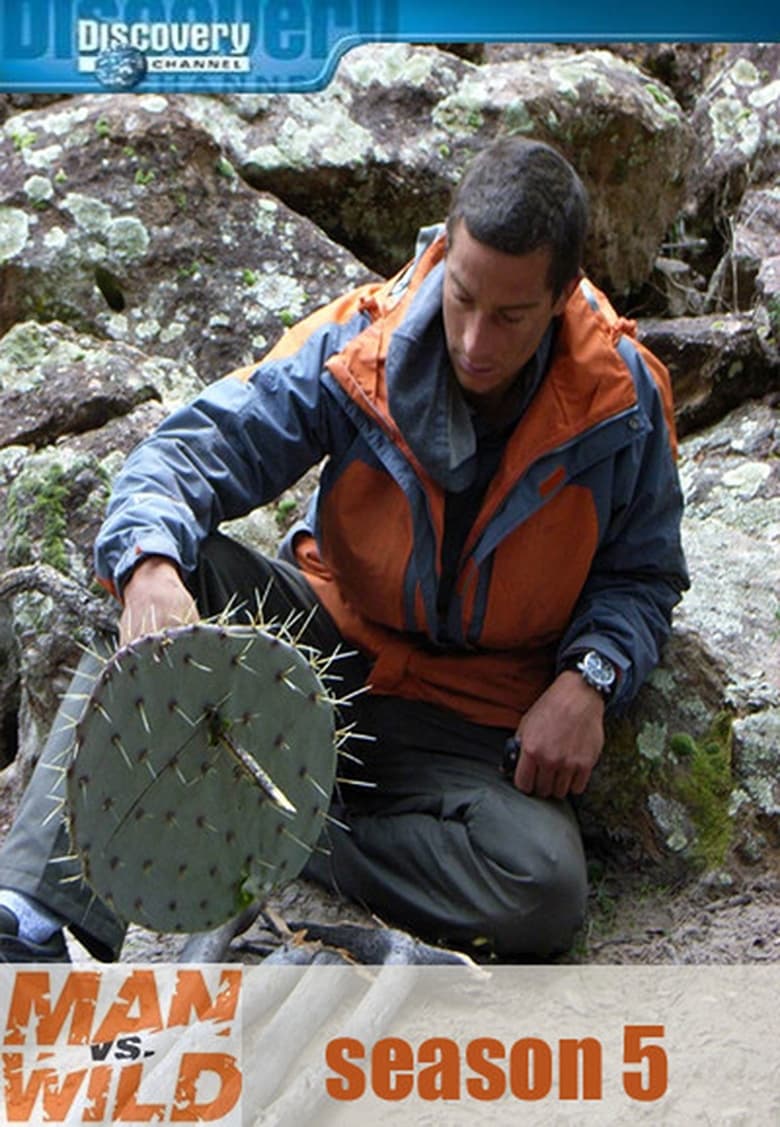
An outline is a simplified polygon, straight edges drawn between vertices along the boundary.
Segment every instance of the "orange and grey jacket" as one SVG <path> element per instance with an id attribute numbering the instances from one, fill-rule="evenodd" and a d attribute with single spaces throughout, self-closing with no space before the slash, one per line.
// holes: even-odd
<path id="1" fill-rule="evenodd" d="M 436 703 L 478 722 L 512 728 L 572 654 L 594 647 L 614 661 L 621 675 L 610 708 L 627 703 L 656 662 L 687 577 L 680 541 L 681 496 L 675 465 L 675 439 L 668 375 L 593 286 L 583 279 L 536 355 L 535 390 L 509 438 L 462 551 L 445 621 L 437 604 L 446 495 L 468 486 L 477 450 L 472 419 L 451 372 L 440 318 L 445 239 L 430 232 L 413 264 L 389 283 L 366 285 L 310 316 L 288 333 L 261 363 L 222 379 L 174 414 L 132 453 L 118 479 L 96 547 L 97 574 L 118 589 L 143 555 L 169 555 L 187 573 L 195 568 L 199 542 L 221 523 L 274 499 L 311 466 L 326 458 L 308 521 L 294 529 L 288 549 L 347 639 L 372 658 L 371 691 Z"/>

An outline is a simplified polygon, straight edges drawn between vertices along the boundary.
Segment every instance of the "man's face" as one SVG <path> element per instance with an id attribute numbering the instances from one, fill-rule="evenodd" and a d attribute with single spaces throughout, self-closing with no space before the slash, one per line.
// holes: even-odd
<path id="1" fill-rule="evenodd" d="M 519 372 L 535 352 L 553 316 L 560 314 L 576 284 L 573 280 L 555 301 L 548 282 L 550 251 L 546 247 L 523 255 L 513 255 L 495 250 L 473 238 L 462 220 L 455 225 L 447 251 L 443 295 L 443 315 L 447 347 L 456 378 L 466 397 L 478 408 L 495 413 Z"/>

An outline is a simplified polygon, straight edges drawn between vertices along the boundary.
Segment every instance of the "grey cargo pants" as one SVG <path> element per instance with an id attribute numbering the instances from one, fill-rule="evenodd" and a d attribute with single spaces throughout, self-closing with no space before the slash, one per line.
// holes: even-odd
<path id="1" fill-rule="evenodd" d="M 567 948 L 585 913 L 586 879 L 582 843 L 574 815 L 566 802 L 524 796 L 500 775 L 499 764 L 508 731 L 469 723 L 446 711 L 426 704 L 365 695 L 356 698 L 344 719 L 375 740 L 353 746 L 363 765 L 351 763 L 340 773 L 377 784 L 371 788 L 340 783 L 332 811 L 350 830 L 330 826 L 322 843 L 329 851 L 313 853 L 304 874 L 367 906 L 383 920 L 435 941 L 461 946 L 482 938 L 502 957 L 545 957 Z M 0 885 L 29 894 L 60 914 L 80 941 L 100 960 L 118 958 L 126 928 L 81 880 L 79 865 L 70 855 L 66 826 L 60 812 L 63 776 L 73 725 L 83 705 L 77 694 L 88 691 L 98 660 L 85 656 L 64 701 L 0 855 Z M 205 542 L 192 588 L 203 615 L 217 614 L 234 596 L 252 612 L 264 592 L 266 615 L 285 619 L 290 611 L 309 612 L 317 603 L 306 581 L 290 563 L 268 560 L 219 534 Z M 320 606 L 301 640 L 325 652 L 348 648 L 327 613 Z M 345 692 L 365 683 L 368 665 L 357 655 L 338 662 Z"/>

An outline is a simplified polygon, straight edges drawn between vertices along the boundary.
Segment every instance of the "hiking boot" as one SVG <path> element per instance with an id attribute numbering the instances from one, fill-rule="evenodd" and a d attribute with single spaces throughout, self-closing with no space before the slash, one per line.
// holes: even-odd
<path id="1" fill-rule="evenodd" d="M 69 963 L 70 959 L 62 931 L 56 930 L 49 939 L 42 943 L 37 943 L 19 936 L 17 917 L 10 909 L 0 906 L 0 963 Z"/>

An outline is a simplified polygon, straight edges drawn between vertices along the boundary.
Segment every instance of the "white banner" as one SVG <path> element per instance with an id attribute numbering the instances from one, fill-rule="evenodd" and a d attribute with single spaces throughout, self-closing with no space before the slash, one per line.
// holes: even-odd
<path id="1" fill-rule="evenodd" d="M 458 967 L 202 967 L 122 964 L 102 967 L 7 967 L 0 976 L 3 1023 L 3 1124 L 219 1123 L 225 1127 L 327 1127 L 344 1124 L 456 1125 L 474 1122 L 533 1125 L 721 1124 L 766 1127 L 780 1123 L 780 966 L 641 967 L 525 966 L 474 970 Z"/>

